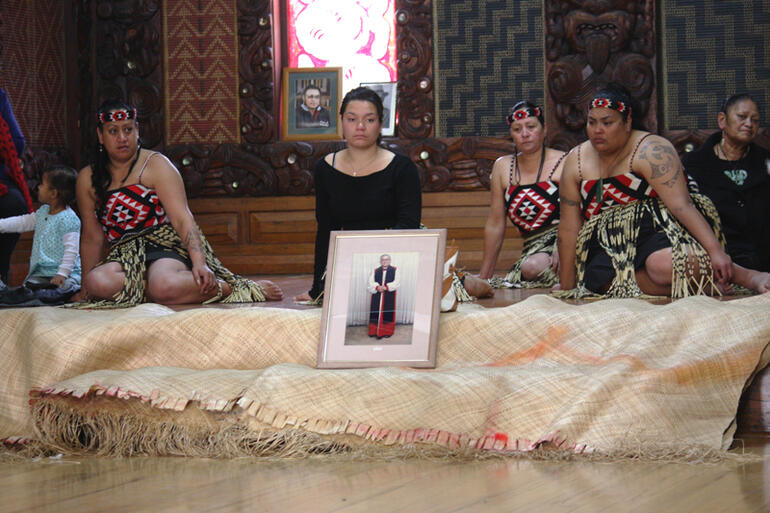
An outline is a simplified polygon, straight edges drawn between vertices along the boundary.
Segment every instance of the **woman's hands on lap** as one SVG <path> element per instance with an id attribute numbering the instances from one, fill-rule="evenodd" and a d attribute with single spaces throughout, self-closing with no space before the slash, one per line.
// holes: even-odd
<path id="1" fill-rule="evenodd" d="M 206 294 L 211 292 L 217 288 L 217 281 L 213 271 L 205 264 L 200 265 L 193 265 L 191 269 L 195 283 L 200 287 L 201 294 Z"/>

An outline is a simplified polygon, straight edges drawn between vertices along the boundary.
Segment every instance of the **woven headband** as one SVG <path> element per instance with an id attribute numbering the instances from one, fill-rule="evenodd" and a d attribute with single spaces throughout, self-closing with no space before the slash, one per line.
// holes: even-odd
<path id="1" fill-rule="evenodd" d="M 99 113 L 97 113 L 97 122 L 103 123 L 121 121 L 128 119 L 136 119 L 136 111 L 135 107 L 130 109 L 120 109 Z"/>
<path id="2" fill-rule="evenodd" d="M 513 113 L 506 116 L 506 120 L 509 126 L 515 121 L 526 119 L 528 117 L 535 117 L 539 118 L 541 115 L 541 111 L 539 107 L 530 108 L 526 107 L 515 110 Z"/>
<path id="3" fill-rule="evenodd" d="M 631 109 L 625 102 L 607 97 L 596 97 L 590 102 L 589 106 L 589 110 L 595 108 L 609 108 L 617 111 L 622 114 L 626 116 L 630 113 Z"/>

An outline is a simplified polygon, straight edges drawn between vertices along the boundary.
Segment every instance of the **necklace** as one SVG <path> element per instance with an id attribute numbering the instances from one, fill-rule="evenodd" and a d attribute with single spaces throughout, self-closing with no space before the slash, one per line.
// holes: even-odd
<path id="1" fill-rule="evenodd" d="M 546 151 L 545 145 L 543 145 L 541 153 L 540 161 L 535 181 L 534 183 L 539 183 L 540 178 L 544 163 L 544 159 Z M 518 161 L 518 154 L 516 154 L 513 159 L 514 163 L 514 171 L 517 185 L 520 185 L 521 181 L 521 176 Z"/>
<path id="2" fill-rule="evenodd" d="M 595 193 L 595 199 L 597 204 L 602 204 L 604 196 L 603 184 L 604 174 L 601 169 L 601 161 L 599 161 L 599 176 Z M 619 152 L 606 169 L 607 176 L 615 166 L 620 159 L 620 157 L 625 155 L 624 151 Z"/>
<path id="3" fill-rule="evenodd" d="M 141 146 L 138 146 L 136 156 L 131 165 L 127 173 L 121 181 L 121 185 L 125 183 L 128 178 L 131 174 L 139 158 L 141 151 Z"/>
<path id="4" fill-rule="evenodd" d="M 744 159 L 748 153 L 749 149 L 748 145 L 745 146 L 740 155 L 739 158 L 733 160 L 733 159 L 728 158 L 724 150 L 724 139 L 723 137 L 716 146 L 717 150 L 717 157 L 723 160 L 735 162 Z"/>
<path id="5" fill-rule="evenodd" d="M 362 172 L 370 165 L 376 160 L 379 154 L 379 147 L 375 152 L 374 156 L 367 162 L 363 165 L 359 167 L 357 172 L 356 167 L 353 162 L 351 155 L 349 151 L 346 155 L 351 167 L 351 172 L 352 176 L 356 177 Z"/>

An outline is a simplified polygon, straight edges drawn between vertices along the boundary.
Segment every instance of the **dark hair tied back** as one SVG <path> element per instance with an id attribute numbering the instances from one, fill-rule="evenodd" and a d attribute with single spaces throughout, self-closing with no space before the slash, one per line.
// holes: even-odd
<path id="1" fill-rule="evenodd" d="M 535 117 L 544 126 L 544 121 L 543 110 L 538 106 L 526 100 L 523 100 L 518 102 L 511 108 L 509 113 L 506 117 L 506 123 L 510 126 L 514 121 L 524 119 L 528 117 Z"/>
<path id="2" fill-rule="evenodd" d="M 383 123 L 384 109 L 382 100 L 380 97 L 375 91 L 366 87 L 359 87 L 349 91 L 343 98 L 339 112 L 340 116 L 343 116 L 346 110 L 348 104 L 352 101 L 366 101 L 372 103 L 375 107 L 377 111 L 379 122 Z"/>
<path id="3" fill-rule="evenodd" d="M 104 147 L 97 140 L 96 144 L 94 161 L 92 165 L 92 185 L 98 198 L 97 207 L 97 217 L 101 216 L 107 194 L 107 188 L 112 180 L 108 170 L 109 157 Z M 97 110 L 97 127 L 100 132 L 102 129 L 101 114 L 108 112 L 118 110 L 135 111 L 134 107 L 121 99 L 111 98 L 103 102 Z M 141 149 L 141 140 L 139 140 L 139 149 Z"/>
<path id="4" fill-rule="evenodd" d="M 617 82 L 610 82 L 604 87 L 595 92 L 589 104 L 589 110 L 596 106 L 597 100 L 605 99 L 609 100 L 613 104 L 612 108 L 620 113 L 624 121 L 627 121 L 629 116 L 631 116 L 633 129 L 644 129 L 640 115 L 641 111 L 638 103 L 632 96 L 626 87 Z M 617 105 L 622 105 L 626 108 L 619 109 Z"/>
<path id="5" fill-rule="evenodd" d="M 734 105 L 739 102 L 747 100 L 752 101 L 758 107 L 760 106 L 755 99 L 751 95 L 747 93 L 738 93 L 730 96 L 725 99 L 722 104 L 720 108 L 720 112 L 727 114 L 729 109 Z"/>

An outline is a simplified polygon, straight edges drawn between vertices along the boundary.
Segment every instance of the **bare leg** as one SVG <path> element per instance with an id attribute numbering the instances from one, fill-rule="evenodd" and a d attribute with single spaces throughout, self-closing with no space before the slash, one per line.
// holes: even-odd
<path id="1" fill-rule="evenodd" d="M 673 267 L 672 261 L 673 255 L 671 248 L 666 248 L 656 251 L 650 254 L 645 261 L 645 265 L 636 271 L 635 275 L 637 283 L 644 294 L 662 296 L 670 296 L 672 279 Z"/>
<path id="2" fill-rule="evenodd" d="M 93 269 L 84 277 L 83 284 L 88 294 L 89 298 L 96 299 L 103 299 L 112 300 L 123 288 L 125 284 L 126 276 L 122 266 L 116 262 L 108 262 Z"/>
<path id="3" fill-rule="evenodd" d="M 533 281 L 544 271 L 550 267 L 552 259 L 547 253 L 536 253 L 526 258 L 520 266 L 522 278 L 527 281 Z"/>
<path id="4" fill-rule="evenodd" d="M 171 258 L 162 258 L 150 263 L 147 272 L 147 284 L 146 295 L 149 300 L 156 303 L 168 305 L 201 303 L 213 297 L 218 293 L 218 288 L 202 295 L 199 285 L 195 282 L 191 270 L 181 261 Z M 233 291 L 227 282 L 219 281 L 222 286 L 222 297 L 226 297 Z"/>

